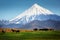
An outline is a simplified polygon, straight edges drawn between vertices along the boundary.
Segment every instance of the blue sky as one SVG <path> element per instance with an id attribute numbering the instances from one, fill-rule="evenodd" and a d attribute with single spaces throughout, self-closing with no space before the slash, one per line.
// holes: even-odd
<path id="1" fill-rule="evenodd" d="M 9 20 L 15 17 L 21 13 L 23 12 L 34 4 L 36 3 L 47 9 L 51 10 L 52 12 L 58 15 L 60 15 L 60 0 L 0 0 L 0 20 L 5 19 L 5 20 Z"/>

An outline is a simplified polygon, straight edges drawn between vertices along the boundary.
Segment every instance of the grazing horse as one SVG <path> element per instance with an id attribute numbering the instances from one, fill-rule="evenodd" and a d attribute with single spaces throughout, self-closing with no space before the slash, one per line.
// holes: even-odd
<path id="1" fill-rule="evenodd" d="M 15 30 L 11 29 L 13 33 L 14 31 L 15 33 Z"/>
<path id="2" fill-rule="evenodd" d="M 2 29 L 2 33 L 5 33 L 4 29 L 3 31 Z"/>
<path id="3" fill-rule="evenodd" d="M 16 32 L 16 33 L 21 31 L 12 29 L 12 32 Z"/>
<path id="4" fill-rule="evenodd" d="M 21 32 L 18 30 L 16 30 L 16 32 Z"/>

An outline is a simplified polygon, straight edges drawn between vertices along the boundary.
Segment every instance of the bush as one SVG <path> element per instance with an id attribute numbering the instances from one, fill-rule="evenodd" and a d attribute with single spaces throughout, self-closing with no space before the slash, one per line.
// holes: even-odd
<path id="1" fill-rule="evenodd" d="M 36 31 L 39 29 L 35 28 L 32 30 Z"/>

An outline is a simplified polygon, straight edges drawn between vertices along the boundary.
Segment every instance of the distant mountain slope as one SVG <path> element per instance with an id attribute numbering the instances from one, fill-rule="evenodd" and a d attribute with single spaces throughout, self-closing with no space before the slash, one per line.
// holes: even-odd
<path id="1" fill-rule="evenodd" d="M 24 25 L 22 28 L 23 29 L 30 29 L 39 28 L 37 29 L 46 28 L 51 28 L 56 30 L 60 30 L 60 21 L 56 21 L 52 20 L 40 21 L 37 20 L 33 21 Z"/>
<path id="2" fill-rule="evenodd" d="M 26 29 L 30 29 L 39 28 L 37 29 L 46 28 L 51 28 L 56 30 L 60 30 L 60 21 L 56 21 L 52 20 L 48 19 L 50 20 L 39 21 L 41 20 L 35 20 L 25 24 L 16 24 L 10 23 L 11 24 L 8 23 L 7 25 L 3 23 L 5 22 L 2 23 L 0 20 L 0 28 L 15 28 Z"/>

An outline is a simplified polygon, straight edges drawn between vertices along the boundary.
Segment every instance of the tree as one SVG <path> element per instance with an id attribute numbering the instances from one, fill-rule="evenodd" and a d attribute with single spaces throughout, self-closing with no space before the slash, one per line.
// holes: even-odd
<path id="1" fill-rule="evenodd" d="M 36 31 L 39 29 L 35 28 L 32 30 Z"/>

